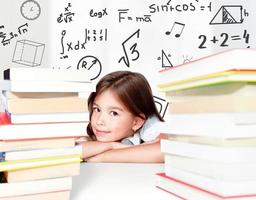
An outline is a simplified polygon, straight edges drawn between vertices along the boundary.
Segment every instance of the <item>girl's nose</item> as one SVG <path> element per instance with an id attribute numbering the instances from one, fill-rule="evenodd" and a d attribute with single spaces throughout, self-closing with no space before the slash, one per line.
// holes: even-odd
<path id="1" fill-rule="evenodd" d="M 102 113 L 98 118 L 96 122 L 98 126 L 99 125 L 104 125 L 105 123 L 104 117 Z"/>

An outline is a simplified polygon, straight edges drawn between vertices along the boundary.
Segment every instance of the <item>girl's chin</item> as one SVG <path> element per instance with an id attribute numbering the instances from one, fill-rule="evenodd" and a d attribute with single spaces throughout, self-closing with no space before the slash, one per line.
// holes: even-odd
<path id="1" fill-rule="evenodd" d="M 106 138 L 101 137 L 97 136 L 99 137 L 96 136 L 97 141 L 102 142 L 112 142 L 113 140 Z"/>

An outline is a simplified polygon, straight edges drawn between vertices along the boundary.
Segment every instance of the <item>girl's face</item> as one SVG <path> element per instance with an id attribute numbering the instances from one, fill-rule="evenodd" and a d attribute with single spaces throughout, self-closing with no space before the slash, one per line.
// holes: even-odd
<path id="1" fill-rule="evenodd" d="M 106 90 L 95 98 L 93 105 L 93 112 L 91 118 L 91 123 L 92 129 L 98 141 L 107 142 L 119 141 L 124 138 L 133 135 L 134 131 L 132 130 L 137 130 L 143 124 L 144 120 L 131 114 L 111 90 Z"/>

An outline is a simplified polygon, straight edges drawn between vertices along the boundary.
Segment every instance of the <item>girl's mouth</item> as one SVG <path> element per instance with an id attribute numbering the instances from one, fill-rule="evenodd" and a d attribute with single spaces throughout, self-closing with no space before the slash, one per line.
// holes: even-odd
<path id="1" fill-rule="evenodd" d="M 105 135 L 109 133 L 110 133 L 110 131 L 96 130 L 96 133 L 94 134 L 99 135 Z"/>

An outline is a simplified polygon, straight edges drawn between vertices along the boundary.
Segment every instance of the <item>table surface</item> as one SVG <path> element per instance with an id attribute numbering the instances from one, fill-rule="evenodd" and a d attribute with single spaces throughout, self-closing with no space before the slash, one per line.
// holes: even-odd
<path id="1" fill-rule="evenodd" d="M 116 200 L 125 199 L 130 200 L 135 199 L 156 200 L 172 200 L 177 198 L 173 197 L 169 194 L 155 187 L 157 178 L 156 173 L 164 171 L 164 164 L 148 164 L 114 163 L 82 163 L 81 168 L 80 175 L 73 177 L 73 185 L 70 200 L 109 200 L 107 199 Z"/>

